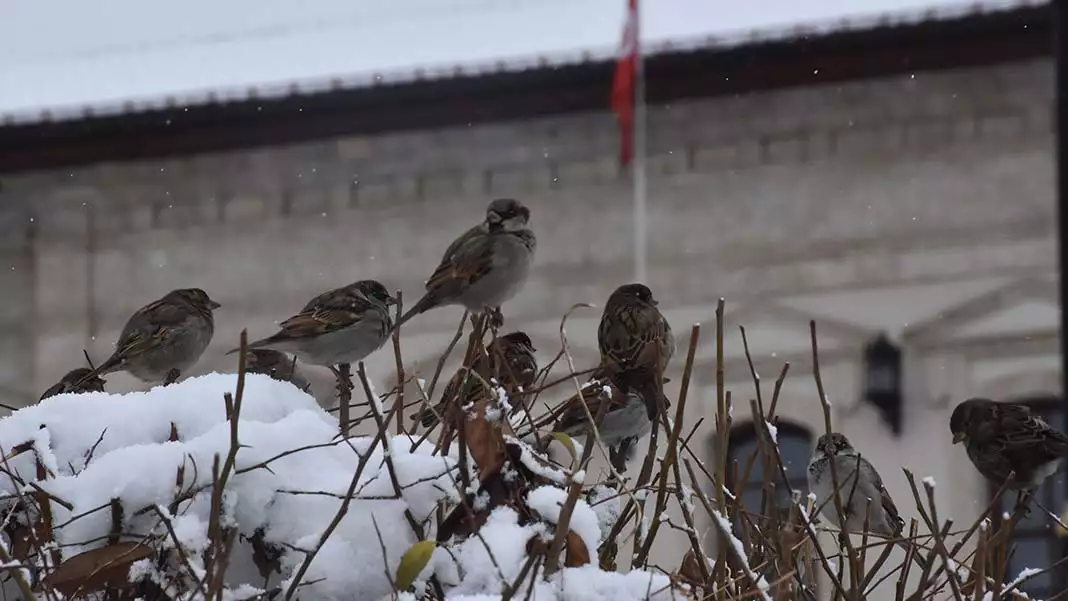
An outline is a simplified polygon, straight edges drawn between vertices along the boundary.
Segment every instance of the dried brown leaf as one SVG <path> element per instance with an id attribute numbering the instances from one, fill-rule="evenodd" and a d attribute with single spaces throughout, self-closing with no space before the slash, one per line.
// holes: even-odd
<path id="1" fill-rule="evenodd" d="M 151 557 L 154 551 L 144 543 L 131 541 L 115 544 L 85 552 L 67 559 L 57 566 L 55 570 L 44 578 L 41 584 L 47 588 L 54 588 L 68 597 L 78 591 L 85 592 L 99 591 L 106 587 L 122 587 L 129 584 L 128 575 L 130 566 L 137 561 Z"/>
<path id="2" fill-rule="evenodd" d="M 701 571 L 695 551 L 691 547 L 685 554 L 679 569 L 678 574 L 683 581 L 692 585 L 703 585 L 704 581 L 701 575 Z"/>
<path id="3" fill-rule="evenodd" d="M 565 567 L 579 567 L 590 563 L 590 555 L 584 540 L 572 530 L 569 530 L 566 539 Z"/>

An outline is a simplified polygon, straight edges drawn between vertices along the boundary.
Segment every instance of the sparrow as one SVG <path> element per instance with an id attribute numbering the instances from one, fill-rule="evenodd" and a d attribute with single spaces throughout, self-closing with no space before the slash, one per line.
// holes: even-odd
<path id="1" fill-rule="evenodd" d="M 280 323 L 280 331 L 269 337 L 249 343 L 248 349 L 269 349 L 293 354 L 302 362 L 313 365 L 332 368 L 336 365 L 356 363 L 382 347 L 388 339 L 393 327 L 389 308 L 398 302 L 379 281 L 373 280 L 361 280 L 349 285 L 324 292 L 311 300 L 295 315 Z M 238 353 L 239 349 L 233 349 L 226 354 Z"/>
<path id="2" fill-rule="evenodd" d="M 637 378 L 632 382 L 652 387 L 640 394 L 648 404 L 648 419 L 655 420 L 660 407 L 664 401 L 663 390 L 663 373 L 675 351 L 676 343 L 670 326 L 657 307 L 658 303 L 647 286 L 639 283 L 621 285 L 610 295 L 605 305 L 598 330 L 598 341 L 602 367 L 599 374 L 645 370 L 650 377 Z"/>
<path id="3" fill-rule="evenodd" d="M 589 422 L 586 411 L 595 419 L 604 412 L 597 426 L 598 432 L 610 455 L 609 459 L 619 473 L 626 471 L 626 464 L 633 460 L 636 453 L 637 441 L 651 431 L 654 422 L 647 409 L 650 404 L 644 396 L 657 389 L 647 381 L 655 376 L 648 369 L 636 369 L 589 380 L 579 392 L 569 398 L 541 424 L 556 419 L 552 430 L 573 436 L 586 436 Z M 547 446 L 547 438 L 542 445 Z"/>
<path id="4" fill-rule="evenodd" d="M 213 337 L 214 329 L 213 311 L 221 306 L 199 288 L 175 289 L 157 300 L 137 310 L 130 318 L 120 334 L 114 353 L 105 361 L 85 375 L 78 384 L 90 381 L 95 377 L 124 370 L 142 381 L 151 383 L 172 382 L 195 365 Z"/>
<path id="5" fill-rule="evenodd" d="M 42 394 L 39 400 L 43 400 L 50 397 L 69 393 L 78 394 L 92 392 L 104 392 L 105 381 L 98 376 L 94 375 L 90 376 L 92 369 L 83 367 L 72 370 L 62 377 L 60 381 L 49 388 Z"/>
<path id="6" fill-rule="evenodd" d="M 981 398 L 971 398 L 957 405 L 950 418 L 950 429 L 953 435 L 953 444 L 964 443 L 969 458 L 982 475 L 998 486 L 1006 483 L 1009 488 L 1020 491 L 1033 491 L 1057 470 L 1062 459 L 1068 455 L 1068 437 L 1053 428 L 1023 405 L 997 402 Z"/>
<path id="7" fill-rule="evenodd" d="M 440 262 L 425 284 L 426 293 L 398 321 L 398 327 L 415 316 L 435 308 L 460 304 L 472 313 L 494 312 L 499 323 L 499 307 L 518 293 L 529 276 L 536 248 L 536 237 L 528 227 L 531 212 L 522 203 L 510 198 L 502 198 L 489 202 L 484 222 L 473 227 L 449 245 Z"/>
<path id="8" fill-rule="evenodd" d="M 522 394 L 534 384 L 538 370 L 538 366 L 535 354 L 537 350 L 528 335 L 521 331 L 516 331 L 494 339 L 486 349 L 486 355 L 477 357 L 471 369 L 480 374 L 485 374 L 499 381 L 513 403 L 509 416 L 513 416 L 521 410 L 528 409 L 530 399 Z M 432 428 L 437 424 L 450 405 L 462 407 L 467 404 L 470 394 L 482 384 L 474 378 L 468 377 L 464 395 L 459 392 L 468 370 L 459 369 L 447 384 L 440 401 L 435 405 L 412 415 L 412 420 L 417 420 L 426 428 Z M 520 402 L 515 402 L 519 396 Z"/>
<path id="9" fill-rule="evenodd" d="M 875 467 L 855 450 L 848 439 L 841 433 L 833 432 L 819 437 L 808 467 L 807 476 L 809 491 L 815 494 L 817 508 L 827 520 L 844 531 L 863 532 L 866 516 L 868 520 L 868 532 L 888 538 L 899 538 L 905 524 Z M 846 524 L 840 524 L 835 503 L 832 497 L 835 477 L 838 484 L 839 496 Z M 909 546 L 899 539 L 895 544 L 908 551 Z M 913 554 L 914 559 L 922 565 L 918 554 Z M 868 515 L 870 499 L 870 518 Z"/>
<path id="10" fill-rule="evenodd" d="M 249 350 L 246 357 L 246 372 L 262 374 L 279 381 L 288 382 L 305 392 L 310 390 L 311 385 L 298 371 L 295 364 L 295 360 L 284 353 L 269 349 L 260 348 Z"/>

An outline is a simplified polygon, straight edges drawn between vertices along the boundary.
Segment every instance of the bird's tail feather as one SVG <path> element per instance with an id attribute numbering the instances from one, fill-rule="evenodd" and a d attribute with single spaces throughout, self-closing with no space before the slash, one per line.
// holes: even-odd
<path id="1" fill-rule="evenodd" d="M 440 412 L 442 408 L 438 407 L 433 408 L 427 407 L 422 410 L 411 415 L 410 418 L 414 421 L 418 421 L 424 428 L 429 429 L 435 427 L 439 422 L 438 412 Z"/>
<path id="2" fill-rule="evenodd" d="M 437 305 L 437 300 L 428 292 L 406 312 L 402 315 L 394 326 L 394 330 L 398 328 L 412 318 L 427 311 Z"/>
<path id="3" fill-rule="evenodd" d="M 112 373 L 118 369 L 122 362 L 122 358 L 115 355 L 113 355 L 102 363 L 94 368 L 75 383 L 75 386 L 80 386 L 88 382 L 97 377 Z"/>
<path id="4" fill-rule="evenodd" d="M 270 344 L 275 340 L 273 336 L 251 342 L 246 344 L 246 349 L 251 349 L 262 348 Z M 226 352 L 225 355 L 231 355 L 237 353 L 241 350 L 239 346 Z"/>

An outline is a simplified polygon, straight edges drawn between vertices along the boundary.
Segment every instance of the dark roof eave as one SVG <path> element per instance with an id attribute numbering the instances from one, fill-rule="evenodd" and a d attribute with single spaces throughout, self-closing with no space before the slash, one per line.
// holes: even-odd
<path id="1" fill-rule="evenodd" d="M 335 136 L 369 134 L 511 120 L 607 108 L 612 69 L 610 60 L 583 64 L 332 91 L 311 95 L 172 108 L 123 115 L 0 127 L 0 173 L 79 165 L 103 161 L 128 160 L 299 142 Z M 747 44 L 725 48 L 712 47 L 653 55 L 646 62 L 647 99 L 651 104 L 906 73 L 986 65 L 1051 55 L 1053 34 L 1050 4 L 948 19 Z"/>

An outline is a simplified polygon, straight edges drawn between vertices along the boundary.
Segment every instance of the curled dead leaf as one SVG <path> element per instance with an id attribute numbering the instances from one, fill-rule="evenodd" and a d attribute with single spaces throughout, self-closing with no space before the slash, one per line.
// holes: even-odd
<path id="1" fill-rule="evenodd" d="M 20 560 L 25 560 L 33 553 L 36 548 L 36 541 L 42 541 L 47 540 L 50 536 L 47 524 L 39 520 L 35 520 L 32 527 L 22 524 L 16 523 L 8 527 L 6 532 L 11 542 L 11 553 L 14 558 Z"/>
<path id="2" fill-rule="evenodd" d="M 44 588 L 54 588 L 68 597 L 79 591 L 84 593 L 101 590 L 106 587 L 122 587 L 129 584 L 128 577 L 129 568 L 133 563 L 153 556 L 153 550 L 142 542 L 129 541 L 91 550 L 69 558 L 57 566 L 55 570 L 44 578 L 41 583 Z"/>
<path id="3" fill-rule="evenodd" d="M 700 568 L 697 557 L 692 548 L 686 551 L 678 572 L 679 577 L 686 583 L 694 585 L 699 585 L 703 584 Z"/>
<path id="4" fill-rule="evenodd" d="M 577 534 L 573 530 L 569 530 L 566 539 L 565 567 L 579 567 L 590 563 L 590 558 L 589 551 L 584 540 Z"/>

